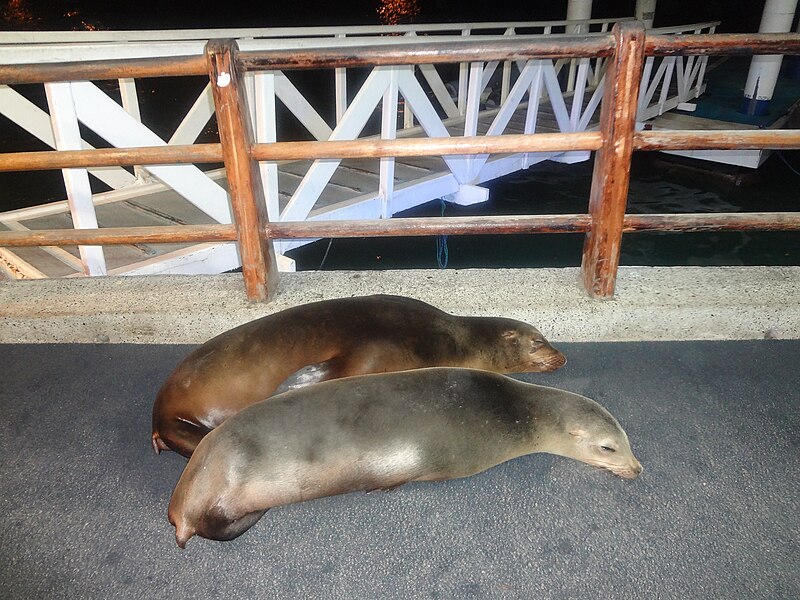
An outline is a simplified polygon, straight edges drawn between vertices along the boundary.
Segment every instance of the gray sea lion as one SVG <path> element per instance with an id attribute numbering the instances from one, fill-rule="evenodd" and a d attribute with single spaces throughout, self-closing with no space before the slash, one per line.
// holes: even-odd
<path id="1" fill-rule="evenodd" d="M 632 453 L 626 434 L 612 415 L 593 400 L 567 391 L 524 383 L 496 373 L 461 368 L 428 368 L 419 370 L 351 377 L 290 391 L 250 406 L 225 422 L 201 440 L 175 488 L 169 507 L 169 520 L 176 528 L 176 541 L 182 549 L 193 535 L 219 540 L 234 539 L 254 524 L 269 508 L 326 496 L 362 490 L 388 489 L 414 480 L 441 480 L 469 476 L 516 457 L 537 452 L 557 454 L 607 469 L 622 477 L 635 478 L 643 469 Z"/>
<path id="2" fill-rule="evenodd" d="M 322 301 L 292 308 L 249 322 L 217 336 L 191 352 L 172 373 L 161 388 L 154 405 L 152 442 L 155 452 L 168 448 L 189 457 L 201 438 L 230 416 L 278 391 L 342 377 L 436 366 L 477 368 L 504 373 L 552 371 L 566 364 L 565 356 L 552 347 L 536 328 L 517 320 L 491 317 L 462 317 L 451 315 L 419 300 L 395 296 L 380 295 Z"/>

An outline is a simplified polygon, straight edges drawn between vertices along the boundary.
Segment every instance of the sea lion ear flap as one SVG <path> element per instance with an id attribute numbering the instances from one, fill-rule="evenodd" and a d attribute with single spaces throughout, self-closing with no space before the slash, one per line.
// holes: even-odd
<path id="1" fill-rule="evenodd" d="M 580 438 L 586 435 L 586 431 L 582 429 L 574 429 L 569 431 L 569 434 L 574 437 Z"/>
<path id="2" fill-rule="evenodd" d="M 502 337 L 505 339 L 513 339 L 519 336 L 519 332 L 515 330 L 507 330 L 502 333 Z"/>

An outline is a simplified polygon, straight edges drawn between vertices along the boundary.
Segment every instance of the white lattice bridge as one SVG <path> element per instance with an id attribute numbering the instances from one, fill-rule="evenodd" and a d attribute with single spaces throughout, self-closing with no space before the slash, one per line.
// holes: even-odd
<path id="1" fill-rule="evenodd" d="M 524 62 L 475 62 L 468 64 L 376 67 L 368 71 L 337 69 L 319 76 L 320 89 L 303 94 L 291 72 L 269 71 L 248 74 L 246 84 L 257 141 L 266 143 L 286 139 L 285 113 L 291 113 L 309 139 L 343 141 L 375 136 L 385 139 L 583 131 L 595 127 L 604 83 L 603 58 L 564 60 L 537 59 Z M 575 152 L 357 160 L 326 159 L 260 164 L 270 221 L 384 218 L 439 197 L 463 205 L 486 201 L 489 191 L 480 184 L 546 160 L 574 162 L 588 159 L 588 152 Z M 606 32 L 618 19 L 610 20 L 337 28 L 135 32 L 0 33 L 0 63 L 9 64 L 199 55 L 208 39 L 234 36 L 242 50 L 336 47 L 437 40 L 447 36 L 522 36 Z M 223 170 L 202 171 L 194 165 L 155 165 L 127 170 L 122 168 L 64 169 L 66 200 L 0 214 L 0 228 L 15 230 L 54 228 L 232 222 Z M 119 79 L 118 91 L 106 84 L 84 81 L 44 84 L 49 113 L 39 108 L 27 92 L 0 85 L 0 113 L 49 146 L 59 150 L 92 148 L 81 136 L 80 124 L 114 148 L 193 144 L 215 115 L 210 85 L 205 86 L 168 140 L 156 134 L 148 124 L 160 116 L 140 114 L 136 80 Z M 0 249 L 0 268 L 12 277 L 45 277 L 93 274 L 212 273 L 236 268 L 240 263 L 234 243 L 181 245 Z M 646 60 L 641 87 L 638 121 L 645 121 L 701 94 L 707 57 L 675 56 Z M 282 253 L 313 240 L 276 241 L 282 270 L 293 270 L 293 262 Z M 700 24 L 658 32 L 713 32 L 715 24 Z M 97 193 L 97 181 L 112 189 Z"/>

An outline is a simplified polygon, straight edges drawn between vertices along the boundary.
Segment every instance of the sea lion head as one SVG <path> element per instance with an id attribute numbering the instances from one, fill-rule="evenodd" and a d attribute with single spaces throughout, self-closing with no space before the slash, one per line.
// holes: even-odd
<path id="1" fill-rule="evenodd" d="M 511 373 L 530 372 L 548 372 L 557 370 L 566 364 L 566 357 L 549 343 L 538 329 L 528 324 L 522 322 L 509 320 L 512 326 L 504 328 L 501 334 L 507 362 L 506 371 Z"/>
<path id="2" fill-rule="evenodd" d="M 627 435 L 615 418 L 604 408 L 592 400 L 577 394 L 566 400 L 562 400 L 553 406 L 551 415 L 555 430 L 547 437 L 544 451 L 574 459 L 610 471 L 615 474 L 628 479 L 634 479 L 643 471 L 643 467 L 633 454 Z"/>

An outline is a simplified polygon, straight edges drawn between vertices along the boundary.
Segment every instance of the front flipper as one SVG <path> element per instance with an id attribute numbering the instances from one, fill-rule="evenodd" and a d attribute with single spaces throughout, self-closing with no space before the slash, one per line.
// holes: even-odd
<path id="1" fill-rule="evenodd" d="M 308 365 L 298 370 L 285 379 L 277 388 L 273 394 L 277 394 L 291 390 L 301 388 L 324 381 L 337 378 L 340 370 L 336 359 L 332 359 L 327 361 Z"/>
<path id="2" fill-rule="evenodd" d="M 239 536 L 251 527 L 266 513 L 268 509 L 247 513 L 237 518 L 232 518 L 228 517 L 221 511 L 217 509 L 212 509 L 203 517 L 201 525 L 198 529 L 198 534 L 206 538 L 221 541 L 227 541 L 232 540 Z"/>
<path id="3" fill-rule="evenodd" d="M 397 484 L 391 485 L 384 487 L 380 487 L 367 490 L 365 493 L 369 494 L 375 492 L 390 492 L 398 488 L 407 482 L 402 482 Z"/>

